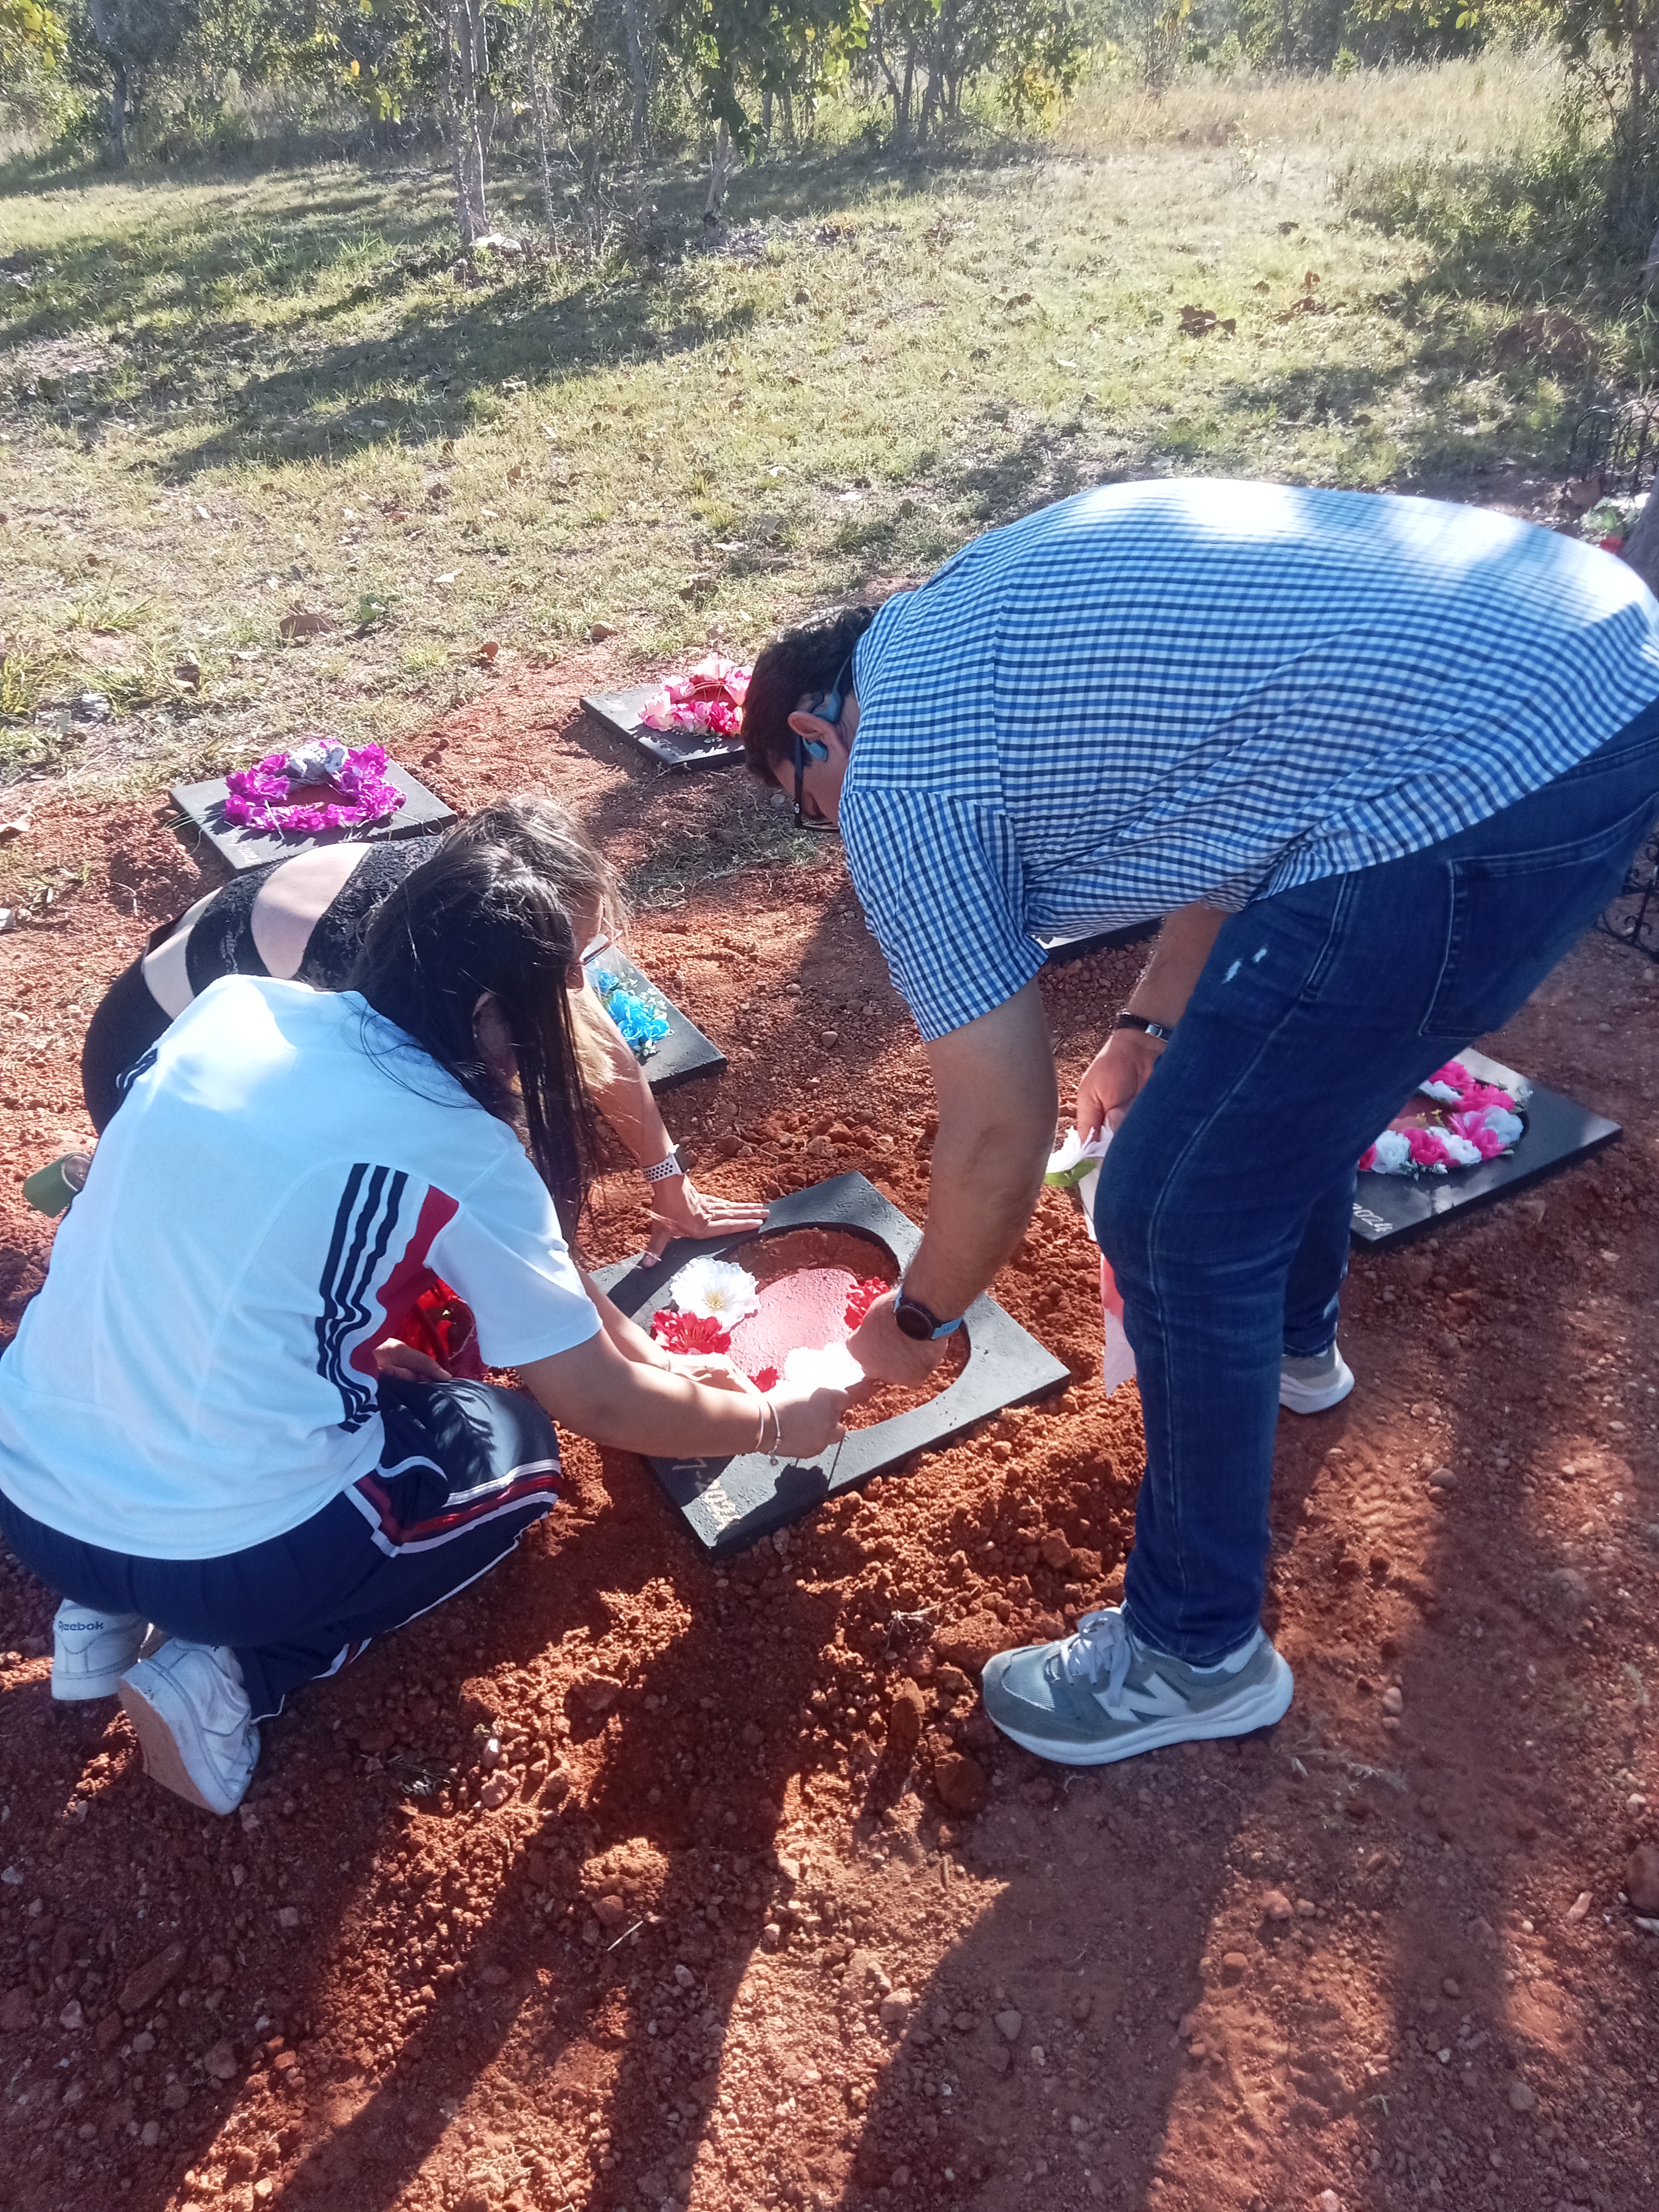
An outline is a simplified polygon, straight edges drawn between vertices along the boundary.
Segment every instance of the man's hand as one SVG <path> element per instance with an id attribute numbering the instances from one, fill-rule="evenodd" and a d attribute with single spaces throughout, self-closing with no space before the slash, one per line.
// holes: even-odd
<path id="1" fill-rule="evenodd" d="M 1099 1135 L 1103 1129 L 1115 1132 L 1133 1101 L 1145 1085 L 1164 1047 L 1163 1042 L 1136 1030 L 1115 1031 L 1085 1072 L 1079 1085 L 1074 1116 L 1077 1132 L 1086 1142 Z"/>
<path id="2" fill-rule="evenodd" d="M 877 1300 L 847 1343 L 848 1352 L 869 1377 L 878 1381 L 912 1385 L 923 1382 L 945 1357 L 949 1339 L 930 1341 L 910 1339 L 899 1330 L 892 1318 L 897 1294 L 891 1292 Z"/>
<path id="3" fill-rule="evenodd" d="M 428 1354 L 397 1339 L 386 1339 L 374 1348 L 379 1374 L 412 1382 L 437 1382 L 453 1379 L 449 1371 Z"/>
<path id="4" fill-rule="evenodd" d="M 652 1188 L 653 1217 L 648 1249 L 652 1257 L 659 1257 L 668 1243 L 678 1237 L 702 1239 L 757 1230 L 764 1224 L 768 1210 L 766 1204 L 729 1200 L 700 1192 L 688 1176 L 667 1177 Z"/>

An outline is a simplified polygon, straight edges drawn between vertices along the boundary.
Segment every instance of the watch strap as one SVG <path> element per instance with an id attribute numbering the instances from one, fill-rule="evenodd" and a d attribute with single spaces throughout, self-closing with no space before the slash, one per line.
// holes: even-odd
<path id="1" fill-rule="evenodd" d="M 896 1301 L 895 1310 L 896 1318 L 903 1312 L 914 1315 L 926 1324 L 925 1340 L 937 1340 L 951 1334 L 962 1326 L 962 1317 L 942 1321 L 924 1304 L 907 1292 L 901 1284 Z M 902 1333 L 915 1334 L 913 1331 L 902 1329 Z"/>
<path id="2" fill-rule="evenodd" d="M 1161 1042 L 1170 1042 L 1175 1035 L 1175 1024 L 1166 1025 L 1140 1015 L 1126 1011 L 1119 1013 L 1113 1024 L 1115 1030 L 1131 1030 L 1143 1033 Z"/>

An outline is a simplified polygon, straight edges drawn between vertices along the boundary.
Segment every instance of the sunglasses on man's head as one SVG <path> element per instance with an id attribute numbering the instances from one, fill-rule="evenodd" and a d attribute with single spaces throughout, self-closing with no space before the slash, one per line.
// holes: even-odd
<path id="1" fill-rule="evenodd" d="M 804 777 L 808 761 L 822 761 L 829 757 L 826 746 L 792 732 L 793 742 L 793 826 L 797 830 L 832 831 L 837 826 L 832 819 L 804 812 Z M 837 725 L 844 705 L 848 678 L 852 665 L 850 656 L 837 675 L 832 686 L 809 711 L 825 722 Z"/>

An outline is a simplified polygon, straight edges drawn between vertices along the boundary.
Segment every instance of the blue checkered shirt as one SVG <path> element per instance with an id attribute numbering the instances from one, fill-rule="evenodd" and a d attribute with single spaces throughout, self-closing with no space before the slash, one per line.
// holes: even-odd
<path id="1" fill-rule="evenodd" d="M 1236 911 L 1253 899 L 1424 849 L 1485 818 L 1562 774 L 1659 696 L 1659 606 L 1632 570 L 1605 552 L 1498 514 L 1431 501 L 1225 481 L 1184 480 L 1127 484 L 1083 494 L 979 538 L 917 589 L 890 599 L 860 643 L 854 668 L 860 714 L 839 816 L 854 887 L 924 1037 L 941 1036 L 1005 1002 L 1042 965 L 1038 938 L 1073 937 L 1153 918 L 1195 901 Z"/>

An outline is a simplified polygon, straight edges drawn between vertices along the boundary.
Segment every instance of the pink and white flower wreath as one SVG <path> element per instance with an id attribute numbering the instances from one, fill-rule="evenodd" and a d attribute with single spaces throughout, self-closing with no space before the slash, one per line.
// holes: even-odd
<path id="1" fill-rule="evenodd" d="M 1459 1060 L 1445 1064 L 1421 1084 L 1419 1089 L 1441 1109 L 1434 1123 L 1419 1126 L 1390 1126 L 1360 1158 L 1360 1170 L 1396 1175 L 1447 1172 L 1450 1168 L 1474 1165 L 1510 1152 L 1523 1133 L 1524 1124 L 1516 1108 L 1524 1102 L 1524 1085 L 1519 1095 L 1475 1079 Z"/>
<path id="2" fill-rule="evenodd" d="M 319 736 L 307 739 L 292 751 L 265 756 L 249 769 L 228 775 L 224 816 L 231 823 L 262 833 L 313 835 L 330 829 L 353 827 L 391 816 L 404 804 L 404 793 L 386 777 L 385 749 L 374 744 L 349 750 L 337 740 Z M 323 786 L 340 793 L 338 799 L 294 800 L 295 790 Z"/>
<path id="3" fill-rule="evenodd" d="M 740 734 L 742 713 L 751 671 L 714 653 L 693 665 L 684 676 L 668 678 L 662 691 L 647 703 L 639 714 L 641 726 L 657 731 L 678 730 L 736 740 Z"/>

